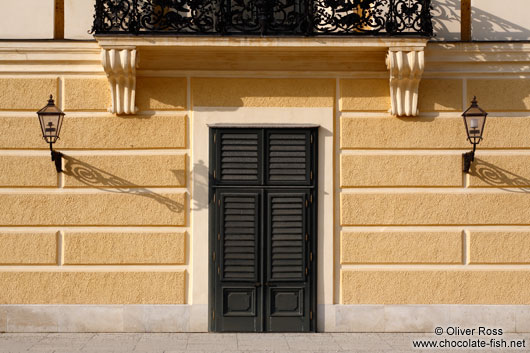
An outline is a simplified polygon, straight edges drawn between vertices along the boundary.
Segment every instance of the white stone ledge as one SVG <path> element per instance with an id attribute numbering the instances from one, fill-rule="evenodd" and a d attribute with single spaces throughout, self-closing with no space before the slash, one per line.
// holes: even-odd
<path id="1" fill-rule="evenodd" d="M 58 305 L 0 305 L 0 332 L 203 332 L 207 331 L 207 305 Z"/>
<path id="2" fill-rule="evenodd" d="M 504 333 L 525 333 L 530 332 L 530 305 L 392 305 L 330 305 L 320 304 L 318 308 L 318 331 L 325 332 L 377 332 L 416 333 L 434 333 L 435 327 L 442 327 L 445 331 L 446 327 L 476 328 L 481 327 L 502 329 Z"/>
<path id="3" fill-rule="evenodd" d="M 150 35 L 134 36 L 112 35 L 95 35 L 94 37 L 102 47 L 120 47 L 124 46 L 153 47 L 224 47 L 285 48 L 341 48 L 345 49 L 358 48 L 386 48 L 390 46 L 405 46 L 411 48 L 424 48 L 428 38 L 394 37 L 293 37 L 259 37 L 211 36 L 170 36 Z"/>

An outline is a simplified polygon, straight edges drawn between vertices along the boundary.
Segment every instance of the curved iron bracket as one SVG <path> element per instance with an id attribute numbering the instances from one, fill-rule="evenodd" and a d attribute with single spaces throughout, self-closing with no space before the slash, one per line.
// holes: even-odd
<path id="1" fill-rule="evenodd" d="M 54 151 L 52 148 L 51 153 L 51 159 L 54 163 L 55 162 L 56 171 L 59 173 L 63 172 L 62 171 L 62 160 L 63 154 L 57 151 Z"/>
<path id="2" fill-rule="evenodd" d="M 475 150 L 462 154 L 463 160 L 463 172 L 468 174 L 471 166 L 471 164 L 474 160 L 474 158 Z"/>

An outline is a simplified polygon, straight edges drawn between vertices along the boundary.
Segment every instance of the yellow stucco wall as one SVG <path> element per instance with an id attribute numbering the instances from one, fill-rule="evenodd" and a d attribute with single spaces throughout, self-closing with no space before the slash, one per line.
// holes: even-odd
<path id="1" fill-rule="evenodd" d="M 268 78 L 232 77 L 138 77 L 137 116 L 114 116 L 105 112 L 110 104 L 109 86 L 104 75 L 34 75 L 30 77 L 0 77 L 0 125 L 11 132 L 0 136 L 0 228 L 0 282 L 6 290 L 0 292 L 0 304 L 56 303 L 73 304 L 172 304 L 189 302 L 190 245 L 193 239 L 190 226 L 190 172 L 190 122 L 194 107 L 218 107 L 225 110 L 243 107 L 334 108 L 336 154 L 323 157 L 335 159 L 335 208 L 318 210 L 335 219 L 335 234 L 319 234 L 334 237 L 335 248 L 333 261 L 336 304 L 530 304 L 528 281 L 530 271 L 524 268 L 507 269 L 500 266 L 530 264 L 530 209 L 528 190 L 530 186 L 530 116 L 530 87 L 524 79 L 436 78 L 425 78 L 420 85 L 420 117 L 398 119 L 387 114 L 390 104 L 388 80 L 380 77 Z M 57 103 L 67 114 L 57 148 L 65 154 L 64 174 L 57 176 L 33 113 L 44 105 L 49 94 L 59 95 Z M 469 149 L 460 115 L 475 93 L 483 109 L 496 113 L 487 120 L 485 135 L 469 177 L 461 174 L 461 153 Z"/>
<path id="2" fill-rule="evenodd" d="M 398 118 L 375 113 L 381 110 L 380 103 L 369 105 L 372 109 L 355 109 L 356 104 L 361 104 L 369 98 L 347 96 L 355 89 L 342 89 L 340 121 L 338 209 L 340 237 L 338 248 L 340 259 L 336 268 L 339 281 L 337 301 L 343 304 L 530 304 L 528 280 L 530 272 L 524 265 L 529 263 L 530 239 L 528 228 L 530 224 L 530 159 L 530 119 L 527 113 L 530 109 L 530 86 L 527 79 L 500 77 L 496 79 L 483 79 L 475 77 L 447 78 L 426 78 L 421 81 L 419 96 L 420 116 L 413 118 Z M 468 107 L 473 95 L 477 96 L 480 107 L 491 113 L 486 123 L 484 141 L 479 145 L 476 160 L 469 175 L 463 175 L 461 154 L 471 149 L 471 145 L 467 142 L 461 112 Z M 356 87 L 354 79 L 341 87 Z M 382 80 L 374 79 L 374 88 L 382 84 Z M 367 86 L 366 79 L 361 79 L 360 87 Z M 370 115 L 363 115 L 360 111 L 369 111 Z"/>
<path id="3" fill-rule="evenodd" d="M 0 136 L 0 169 L 0 280 L 0 304 L 182 304 L 187 302 L 189 212 L 188 165 L 189 159 L 187 99 L 187 78 L 139 78 L 138 116 L 115 116 L 106 112 L 111 99 L 108 81 L 104 75 L 34 75 L 0 78 L 0 124 L 11 131 Z M 53 94 L 57 105 L 67 113 L 60 138 L 54 147 L 64 154 L 63 173 L 58 175 L 51 161 L 47 144 L 43 141 L 35 112 L 46 104 L 49 94 Z"/>

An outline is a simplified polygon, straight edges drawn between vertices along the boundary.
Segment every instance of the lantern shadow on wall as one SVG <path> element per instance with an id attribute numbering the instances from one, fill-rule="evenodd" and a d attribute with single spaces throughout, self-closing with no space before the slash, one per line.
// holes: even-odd
<path id="1" fill-rule="evenodd" d="M 166 206 L 171 212 L 182 212 L 185 206 L 167 197 L 163 196 L 144 187 L 141 187 L 131 182 L 74 158 L 70 156 L 62 155 L 65 161 L 64 170 L 65 175 L 73 177 L 84 185 L 100 189 L 108 192 L 130 194 L 150 198 L 157 202 Z"/>
<path id="2" fill-rule="evenodd" d="M 492 186 L 506 191 L 518 193 L 530 193 L 530 179 L 521 176 L 478 158 L 476 160 L 471 167 L 470 171 L 470 175 L 478 178 L 483 182 L 490 186 Z"/>

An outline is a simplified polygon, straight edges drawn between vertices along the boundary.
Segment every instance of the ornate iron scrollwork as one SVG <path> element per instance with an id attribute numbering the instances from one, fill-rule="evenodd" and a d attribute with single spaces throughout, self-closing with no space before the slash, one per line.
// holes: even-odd
<path id="1" fill-rule="evenodd" d="M 167 34 L 271 35 L 302 35 L 306 36 L 325 35 L 411 35 L 432 36 L 433 30 L 431 20 L 431 0 L 96 0 L 93 33 L 98 34 L 121 34 L 125 33 L 144 34 L 162 33 Z"/>

